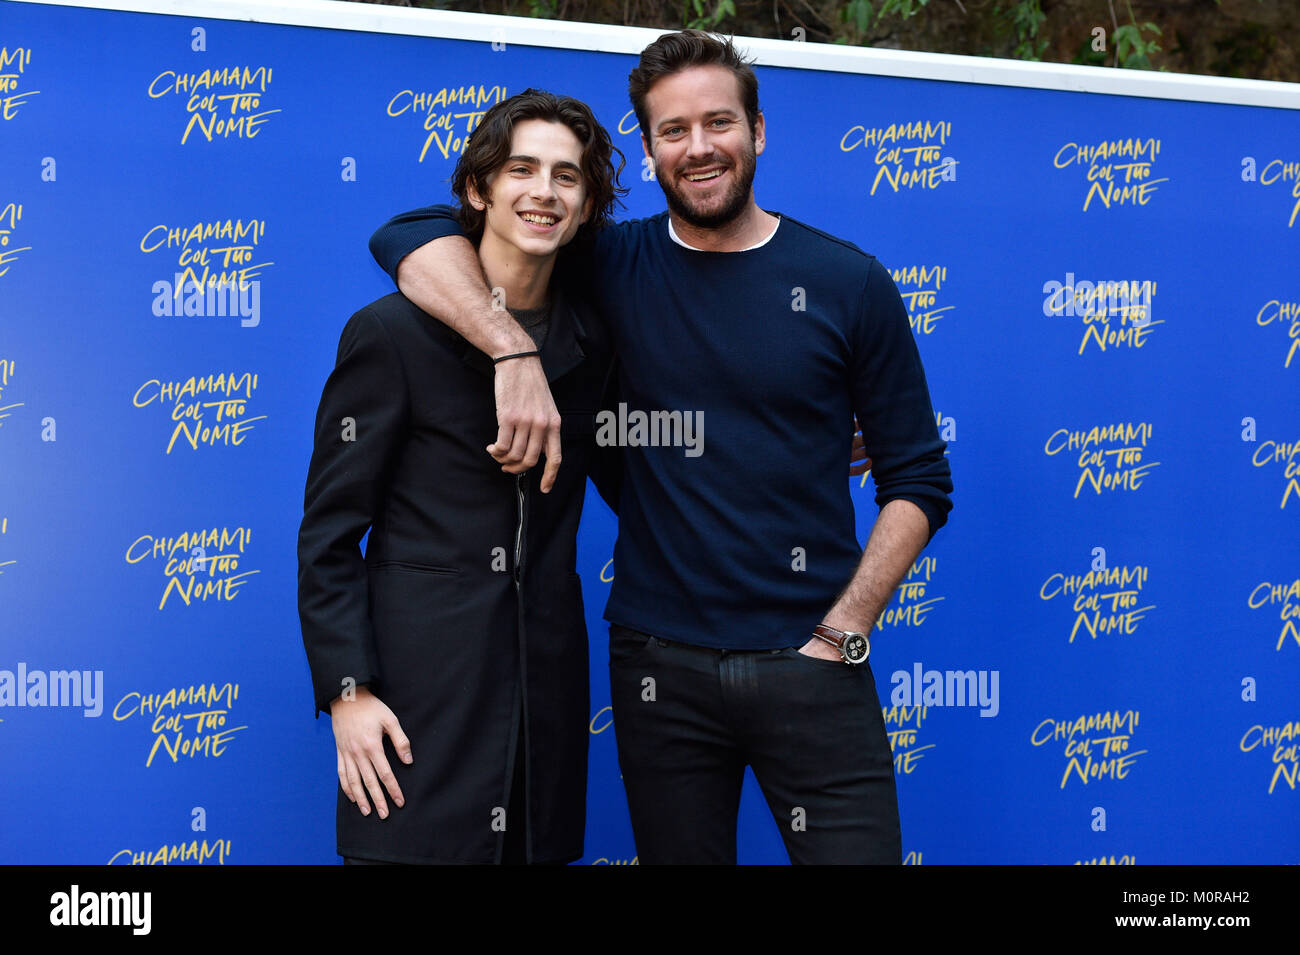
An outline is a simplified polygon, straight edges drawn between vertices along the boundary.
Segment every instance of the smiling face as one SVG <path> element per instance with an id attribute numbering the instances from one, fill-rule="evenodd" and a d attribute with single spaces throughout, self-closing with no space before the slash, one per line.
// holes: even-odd
<path id="1" fill-rule="evenodd" d="M 491 255 L 508 247 L 530 256 L 545 257 L 554 255 L 560 247 L 570 241 L 590 215 L 592 202 L 588 195 L 581 167 L 582 145 L 574 132 L 562 123 L 530 118 L 513 126 L 509 158 L 487 179 L 488 202 L 470 182 L 466 184 L 467 199 L 477 209 L 486 211 L 480 255 Z"/>
<path id="2" fill-rule="evenodd" d="M 757 157 L 764 149 L 764 121 L 760 113 L 751 135 L 736 77 L 726 67 L 710 65 L 687 68 L 657 80 L 644 97 L 650 129 L 642 135 L 643 148 L 654 159 L 656 176 L 672 213 L 697 228 L 718 228 L 738 218 L 752 200 L 752 187 Z"/>

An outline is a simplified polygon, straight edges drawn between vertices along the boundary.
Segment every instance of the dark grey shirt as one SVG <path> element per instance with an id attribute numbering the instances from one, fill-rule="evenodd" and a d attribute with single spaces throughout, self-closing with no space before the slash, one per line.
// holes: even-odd
<path id="1" fill-rule="evenodd" d="M 543 306 L 532 309 L 526 309 L 508 308 L 509 312 L 530 335 L 538 349 L 542 348 L 548 332 L 551 320 L 551 303 L 549 299 Z"/>

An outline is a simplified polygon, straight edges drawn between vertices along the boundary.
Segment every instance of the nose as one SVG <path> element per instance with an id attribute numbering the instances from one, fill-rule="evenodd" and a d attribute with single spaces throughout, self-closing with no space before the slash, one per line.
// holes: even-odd
<path id="1" fill-rule="evenodd" d="M 709 157 L 713 151 L 712 143 L 706 134 L 705 129 L 701 126 L 692 126 L 687 155 L 689 159 L 698 161 Z"/>
<path id="2" fill-rule="evenodd" d="M 543 171 L 534 179 L 530 193 L 531 197 L 541 203 L 549 205 L 554 199 L 556 195 L 551 175 L 548 171 Z"/>

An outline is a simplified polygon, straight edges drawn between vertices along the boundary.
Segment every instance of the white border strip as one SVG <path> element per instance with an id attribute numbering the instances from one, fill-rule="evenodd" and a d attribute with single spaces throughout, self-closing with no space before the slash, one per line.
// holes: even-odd
<path id="1" fill-rule="evenodd" d="M 742 37 L 736 40 L 759 65 L 991 85 L 1293 109 L 1300 109 L 1300 84 L 918 52 Z M 635 55 L 666 30 L 463 13 L 322 0 L 57 0 L 0 0 L 15 2 L 421 36 L 485 42 L 498 38 L 512 44 L 631 54 Z"/>

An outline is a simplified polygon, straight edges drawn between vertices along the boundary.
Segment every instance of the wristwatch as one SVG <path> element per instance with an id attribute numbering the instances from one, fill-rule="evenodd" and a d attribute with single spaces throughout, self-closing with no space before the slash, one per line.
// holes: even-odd
<path id="1" fill-rule="evenodd" d="M 820 623 L 813 630 L 813 636 L 839 649 L 843 662 L 853 665 L 861 664 L 867 660 L 870 650 L 867 634 L 859 632 L 837 630 Z"/>

